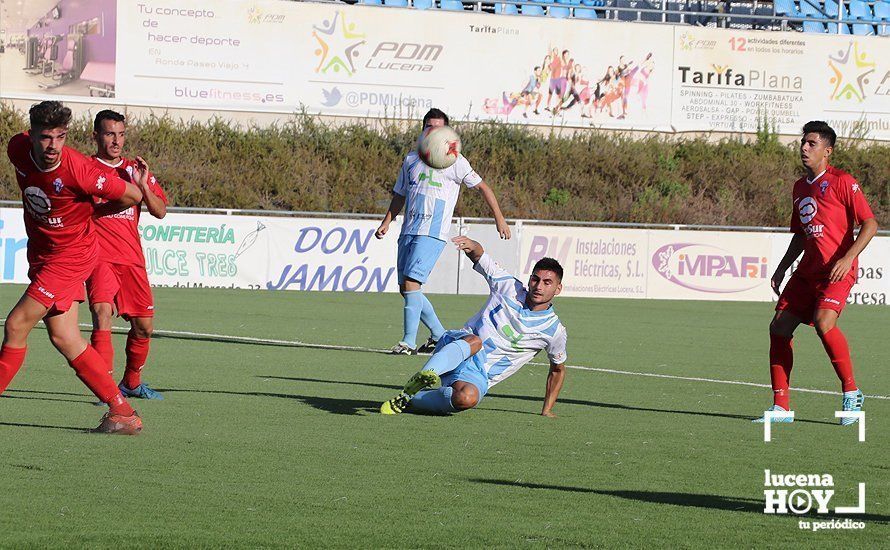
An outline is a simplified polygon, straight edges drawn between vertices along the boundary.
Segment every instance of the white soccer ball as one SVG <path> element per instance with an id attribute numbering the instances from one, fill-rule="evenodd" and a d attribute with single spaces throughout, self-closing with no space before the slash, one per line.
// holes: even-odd
<path id="1" fill-rule="evenodd" d="M 444 169 L 453 165 L 460 154 L 461 148 L 461 138 L 450 126 L 440 126 L 425 128 L 418 141 L 418 154 L 421 160 L 430 167 L 437 169 Z"/>

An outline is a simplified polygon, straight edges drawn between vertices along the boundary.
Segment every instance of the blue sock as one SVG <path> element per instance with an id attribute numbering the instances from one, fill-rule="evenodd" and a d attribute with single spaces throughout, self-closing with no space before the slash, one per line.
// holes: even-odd
<path id="1" fill-rule="evenodd" d="M 411 407 L 417 410 L 432 413 L 444 414 L 448 413 L 457 412 L 451 402 L 451 397 L 454 390 L 450 387 L 444 387 L 433 390 L 426 390 L 418 392 L 410 401 Z"/>
<path id="2" fill-rule="evenodd" d="M 454 370 L 464 361 L 472 356 L 470 345 L 464 340 L 460 339 L 449 343 L 434 353 L 421 370 L 431 370 L 440 376 Z"/>
<path id="3" fill-rule="evenodd" d="M 445 330 L 437 316 L 433 307 L 433 306 L 426 296 L 420 293 L 423 301 L 421 316 L 421 321 L 430 329 L 432 338 L 433 340 L 437 340 L 444 334 Z"/>
<path id="4" fill-rule="evenodd" d="M 419 291 L 413 291 L 411 292 L 405 292 L 404 297 L 405 302 L 404 309 L 404 334 L 402 342 L 413 348 L 416 347 L 416 337 L 423 307 L 423 294 Z"/>

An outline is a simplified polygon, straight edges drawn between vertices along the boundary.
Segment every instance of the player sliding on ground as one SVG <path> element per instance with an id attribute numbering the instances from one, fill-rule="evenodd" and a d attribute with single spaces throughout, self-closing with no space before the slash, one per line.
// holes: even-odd
<path id="1" fill-rule="evenodd" d="M 118 386 L 124 396 L 149 399 L 163 399 L 162 395 L 141 382 L 141 372 L 147 360 L 153 326 L 154 305 L 138 229 L 140 208 L 138 204 L 120 212 L 96 218 L 95 222 L 99 248 L 99 259 L 86 285 L 93 321 L 92 344 L 107 363 L 109 371 L 113 371 L 114 353 L 111 336 L 112 320 L 114 313 L 131 323 L 125 348 L 126 362 L 124 375 Z M 98 149 L 93 158 L 95 166 L 109 177 L 115 176 L 138 185 L 149 213 L 160 220 L 166 216 L 167 198 L 153 174 L 149 174 L 146 183 L 135 182 L 133 178 L 138 162 L 121 156 L 126 140 L 125 117 L 115 111 L 103 110 L 95 116 L 93 137 Z"/>
<path id="2" fill-rule="evenodd" d="M 78 324 L 78 302 L 84 301 L 84 283 L 94 269 L 98 254 L 95 228 L 92 218 L 94 214 L 93 197 L 107 200 L 106 213 L 123 210 L 139 203 L 143 199 L 139 188 L 145 185 L 149 174 L 147 165 L 138 157 L 133 177 L 140 185 L 132 184 L 98 170 L 91 160 L 65 145 L 72 112 L 57 101 L 45 101 L 30 108 L 30 130 L 12 137 L 8 146 L 8 155 L 14 167 L 23 198 L 30 285 L 7 317 L 0 357 L 0 395 L 5 390 L 24 362 L 28 335 L 37 323 L 43 318 L 51 342 L 68 361 L 78 377 L 109 409 L 96 431 L 107 433 L 134 434 L 142 430 L 141 420 L 122 395 L 101 356 L 81 336 Z"/>
<path id="3" fill-rule="evenodd" d="M 461 185 L 479 191 L 492 212 L 499 235 L 504 239 L 510 239 L 510 229 L 501 212 L 495 195 L 462 155 L 448 168 L 439 170 L 428 167 L 420 159 L 416 151 L 411 151 L 405 159 L 394 188 L 390 206 L 375 235 L 379 240 L 387 233 L 391 222 L 405 208 L 405 214 L 398 243 L 397 271 L 401 294 L 404 298 L 403 319 L 404 327 L 402 340 L 390 349 L 390 353 L 408 355 L 431 352 L 444 331 L 431 303 L 424 295 L 421 288 L 428 278 L 445 245 L 451 226 L 451 222 Z M 449 122 L 447 115 L 438 109 L 431 109 L 423 118 L 423 128 L 447 126 Z M 425 345 L 415 349 L 417 331 L 421 321 L 429 328 L 431 335 Z"/>
<path id="4" fill-rule="evenodd" d="M 813 324 L 840 381 L 843 394 L 842 405 L 843 411 L 861 411 L 864 398 L 854 379 L 852 362 L 846 338 L 836 323 L 858 274 L 858 256 L 877 232 L 878 225 L 858 183 L 851 175 L 828 164 L 837 138 L 834 130 L 823 121 L 811 121 L 804 126 L 799 153 L 807 175 L 794 184 L 791 229 L 794 234 L 786 252 L 771 280 L 773 290 L 777 293 L 787 270 L 803 251 L 803 258 L 779 297 L 775 315 L 770 325 L 770 372 L 775 401 L 770 411 L 790 411 L 789 384 L 793 361 L 792 340 L 795 329 L 802 323 Z M 856 418 L 842 418 L 840 423 L 845 426 L 856 422 Z M 779 418 L 774 422 L 791 422 L 792 418 Z M 854 238 L 854 228 L 861 225 L 858 237 Z M 754 422 L 764 422 L 763 416 Z"/>
<path id="5" fill-rule="evenodd" d="M 422 369 L 409 380 L 402 392 L 381 406 L 381 414 L 397 414 L 409 409 L 416 411 L 442 414 L 462 411 L 476 406 L 492 386 L 506 379 L 531 360 L 541 350 L 546 350 L 550 363 L 550 370 L 547 380 L 542 415 L 555 416 L 552 410 L 564 382 L 567 334 L 552 306 L 552 299 L 561 292 L 563 269 L 553 258 L 543 258 L 535 264 L 526 287 L 487 255 L 479 243 L 466 237 L 457 237 L 451 240 L 473 261 L 475 270 L 486 278 L 490 291 L 487 303 L 461 330 L 445 332 L 438 342 L 433 355 Z M 440 384 L 439 389 L 425 389 Z"/>

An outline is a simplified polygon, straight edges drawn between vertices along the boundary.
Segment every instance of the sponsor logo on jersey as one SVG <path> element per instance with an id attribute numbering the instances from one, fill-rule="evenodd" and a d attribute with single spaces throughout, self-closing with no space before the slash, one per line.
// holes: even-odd
<path id="1" fill-rule="evenodd" d="M 808 224 L 815 216 L 817 212 L 817 205 L 816 200 L 812 197 L 805 197 L 798 203 L 798 210 L 801 224 Z"/>
<path id="2" fill-rule="evenodd" d="M 56 178 L 53 182 L 53 186 L 56 194 L 59 194 L 64 187 L 64 183 L 62 182 L 61 178 Z"/>
<path id="3" fill-rule="evenodd" d="M 828 181 L 824 181 L 820 183 L 820 190 L 822 194 L 823 195 L 824 195 L 829 186 L 829 182 Z"/>
<path id="4" fill-rule="evenodd" d="M 803 227 L 804 233 L 809 236 L 818 238 L 823 236 L 825 226 L 822 224 L 808 224 Z"/>
<path id="5" fill-rule="evenodd" d="M 98 190 L 102 190 L 104 186 L 106 179 L 104 176 L 99 176 L 99 177 L 96 182 L 96 187 Z"/>
<path id="6" fill-rule="evenodd" d="M 32 186 L 25 189 L 23 194 L 25 205 L 31 213 L 40 216 L 45 216 L 51 209 L 51 202 L 43 190 L 38 187 Z"/>

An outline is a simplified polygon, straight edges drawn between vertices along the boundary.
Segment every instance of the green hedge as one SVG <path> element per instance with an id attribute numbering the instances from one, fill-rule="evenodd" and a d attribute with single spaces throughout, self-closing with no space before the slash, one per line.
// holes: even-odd
<path id="1" fill-rule="evenodd" d="M 543 135 L 519 126 L 487 123 L 456 125 L 462 134 L 465 155 L 496 193 L 507 218 L 780 226 L 789 220 L 791 183 L 802 174 L 796 147 L 781 145 L 774 134 L 762 131 L 754 141 L 691 139 L 671 139 L 659 136 L 637 139 L 606 131 L 579 132 L 573 136 Z M 154 117 L 132 122 L 128 129 L 127 153 L 144 155 L 174 203 L 179 206 L 375 213 L 383 213 L 402 158 L 413 144 L 418 130 L 393 124 L 327 126 L 306 115 L 296 115 L 272 127 L 233 128 L 220 120 L 201 123 Z M 860 142 L 839 144 L 833 162 L 858 178 L 883 226 L 890 222 L 890 145 Z M 0 109 L 0 135 L 5 139 L 27 126 L 25 115 L 2 105 Z M 93 152 L 90 121 L 82 119 L 73 124 L 69 144 L 85 152 Z M 457 215 L 488 217 L 488 210 L 478 194 L 468 191 L 458 203 Z M 13 171 L 5 155 L 0 162 L 0 193 L 3 199 L 19 198 Z"/>

